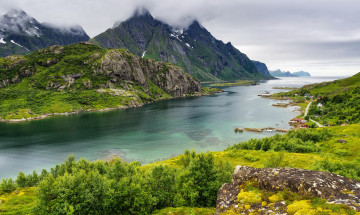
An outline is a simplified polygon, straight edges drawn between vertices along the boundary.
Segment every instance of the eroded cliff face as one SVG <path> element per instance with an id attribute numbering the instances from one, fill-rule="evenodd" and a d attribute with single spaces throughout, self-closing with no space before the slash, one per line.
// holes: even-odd
<path id="1" fill-rule="evenodd" d="M 94 72 L 96 75 L 101 74 L 110 77 L 110 81 L 109 84 L 116 84 L 125 80 L 134 82 L 146 88 L 150 88 L 152 83 L 169 94 L 176 97 L 183 96 L 190 93 L 201 93 L 201 87 L 198 81 L 197 81 L 189 75 L 185 73 L 179 68 L 175 66 L 152 60 L 143 59 L 133 55 L 127 51 L 121 50 L 111 50 L 106 53 L 94 67 Z"/>
<path id="2" fill-rule="evenodd" d="M 327 172 L 315 171 L 291 168 L 269 168 L 259 169 L 246 166 L 237 166 L 233 174 L 231 184 L 225 184 L 219 189 L 217 201 L 216 214 L 220 214 L 228 212 L 264 214 L 275 213 L 281 214 L 286 213 L 294 213 L 298 211 L 301 214 L 315 214 L 321 211 L 332 212 L 327 209 L 317 208 L 312 206 L 312 202 L 315 197 L 325 200 L 331 204 L 340 204 L 345 205 L 350 210 L 360 211 L 360 182 Z"/>

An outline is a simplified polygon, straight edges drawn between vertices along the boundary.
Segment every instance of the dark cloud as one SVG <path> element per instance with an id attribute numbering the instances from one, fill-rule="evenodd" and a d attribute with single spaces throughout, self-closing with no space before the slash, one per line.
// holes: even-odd
<path id="1" fill-rule="evenodd" d="M 0 14 L 13 7 L 21 8 L 41 22 L 48 22 L 62 25 L 79 24 L 87 31 L 90 36 L 94 36 L 113 26 L 115 22 L 127 19 L 133 12 L 135 8 L 141 6 L 145 7 L 157 18 L 172 25 L 186 26 L 194 19 L 198 19 L 215 37 L 226 42 L 230 42 L 253 59 L 264 61 L 270 68 L 295 71 L 300 70 L 307 70 L 316 75 L 338 74 L 343 75 L 353 74 L 360 71 L 358 60 L 360 56 L 360 9 L 360 0 L 306 0 L 300 1 L 278 0 L 188 0 L 177 1 L 155 0 L 50 0 L 2 0 Z"/>

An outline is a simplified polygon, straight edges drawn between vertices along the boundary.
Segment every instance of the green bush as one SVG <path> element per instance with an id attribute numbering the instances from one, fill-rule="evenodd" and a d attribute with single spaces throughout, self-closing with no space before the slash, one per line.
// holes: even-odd
<path id="1" fill-rule="evenodd" d="M 14 181 L 10 178 L 5 178 L 4 180 L 3 178 L 0 184 L 0 190 L 2 190 L 4 192 L 11 192 L 15 190 L 16 188 L 16 183 L 14 183 Z"/>
<path id="2" fill-rule="evenodd" d="M 265 164 L 264 164 L 266 168 L 275 168 L 283 166 L 283 164 L 285 157 L 285 152 L 279 152 L 274 154 L 273 154 L 266 159 Z"/>
<path id="3" fill-rule="evenodd" d="M 356 160 L 357 161 L 350 161 L 352 162 L 346 161 L 331 161 L 328 159 L 326 159 L 321 161 L 316 164 L 316 169 L 318 170 L 327 171 L 338 174 L 344 176 L 348 178 L 352 178 L 358 180 L 360 180 L 360 162 Z"/>
<path id="4" fill-rule="evenodd" d="M 222 184 L 230 182 L 233 169 L 228 162 L 215 163 L 212 154 L 204 153 L 198 154 L 187 149 L 180 160 L 181 167 L 172 167 L 164 165 L 155 166 L 148 169 L 142 168 L 139 162 L 128 163 L 115 158 L 112 162 L 92 162 L 82 159 L 76 162 L 74 156 L 70 156 L 65 162 L 51 169 L 50 173 L 44 171 L 37 178 L 42 178 L 38 186 L 38 203 L 35 209 L 36 214 L 50 214 L 54 213 L 61 214 L 150 214 L 155 210 L 167 207 L 180 206 L 214 207 L 216 203 L 217 192 Z M 34 177 L 29 178 L 20 173 L 17 180 L 22 186 L 28 186 Z"/>
<path id="5" fill-rule="evenodd" d="M 256 150 L 260 150 L 267 151 L 271 150 L 278 151 L 284 151 L 298 153 L 306 153 L 319 152 L 320 150 L 319 143 L 333 136 L 327 129 L 318 129 L 320 130 L 312 129 L 301 129 L 296 131 L 291 131 L 287 134 L 283 135 L 278 134 L 272 137 L 259 139 L 251 139 L 248 141 L 233 145 L 227 148 L 228 152 L 235 149 Z"/>

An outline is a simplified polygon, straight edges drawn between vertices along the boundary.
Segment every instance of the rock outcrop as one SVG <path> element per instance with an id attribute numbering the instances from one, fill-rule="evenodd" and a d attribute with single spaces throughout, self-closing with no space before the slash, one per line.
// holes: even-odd
<path id="1" fill-rule="evenodd" d="M 94 73 L 103 75 L 110 76 L 111 84 L 115 84 L 118 82 L 125 80 L 135 82 L 144 87 L 148 88 L 150 83 L 148 82 L 150 81 L 170 95 L 177 97 L 190 93 L 201 92 L 201 88 L 200 83 L 190 76 L 186 74 L 183 70 L 173 65 L 142 58 L 132 55 L 130 52 L 122 50 L 111 50 L 103 56 L 98 64 L 94 66 Z"/>
<path id="2" fill-rule="evenodd" d="M 269 78 L 274 78 L 270 73 L 265 63 L 264 63 L 258 61 L 254 61 L 253 59 L 252 63 L 253 62 L 259 72 L 265 76 Z"/>
<path id="3" fill-rule="evenodd" d="M 233 174 L 231 184 L 224 184 L 220 189 L 218 193 L 216 214 L 219 214 L 231 209 L 233 210 L 239 208 L 239 194 L 241 191 L 241 185 L 250 181 L 257 184 L 259 189 L 273 192 L 277 192 L 286 190 L 301 195 L 326 199 L 328 203 L 346 205 L 355 210 L 360 211 L 360 182 L 346 178 L 342 176 L 327 172 L 298 169 L 292 168 L 269 168 L 259 169 L 246 166 L 237 166 Z M 243 209 L 248 213 L 255 210 L 254 207 L 261 214 L 266 214 L 269 210 L 267 203 L 260 200 L 257 205 L 250 205 Z M 286 212 L 287 208 L 285 201 L 273 201 L 274 204 L 271 210 L 278 213 Z"/>

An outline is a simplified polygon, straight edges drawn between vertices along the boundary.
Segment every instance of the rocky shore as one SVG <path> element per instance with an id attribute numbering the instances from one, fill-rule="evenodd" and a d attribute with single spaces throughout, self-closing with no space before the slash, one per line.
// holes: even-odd
<path id="1" fill-rule="evenodd" d="M 240 132 L 240 133 L 245 131 L 250 132 L 254 132 L 258 133 L 265 132 L 280 132 L 285 133 L 289 132 L 289 129 L 275 128 L 269 127 L 265 127 L 267 128 L 235 128 L 234 131 L 236 132 Z"/>

